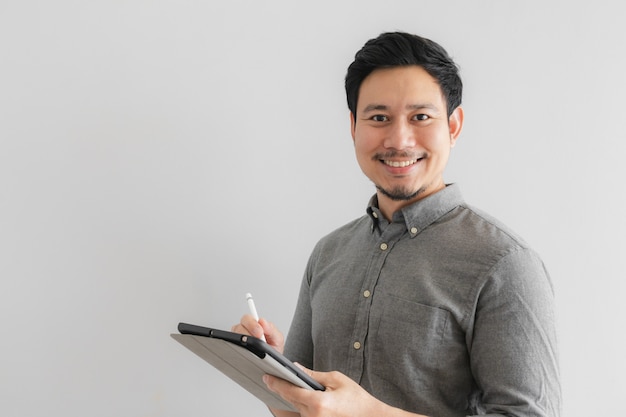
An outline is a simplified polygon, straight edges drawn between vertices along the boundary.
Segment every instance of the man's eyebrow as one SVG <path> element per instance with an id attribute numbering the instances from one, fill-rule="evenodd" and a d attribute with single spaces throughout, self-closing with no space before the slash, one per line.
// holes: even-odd
<path id="1" fill-rule="evenodd" d="M 424 109 L 433 111 L 438 113 L 440 111 L 438 107 L 436 105 L 429 103 L 423 103 L 421 104 L 417 104 L 407 105 L 406 108 L 410 110 L 424 110 Z"/>
<path id="2" fill-rule="evenodd" d="M 411 104 L 406 106 L 406 109 L 411 110 L 419 110 L 426 109 L 434 111 L 439 112 L 439 109 L 434 105 L 430 103 L 420 103 L 416 104 Z M 367 105 L 363 110 L 363 113 L 366 113 L 374 111 L 385 111 L 389 109 L 388 105 L 380 104 L 374 104 L 376 103 Z"/>
<path id="3" fill-rule="evenodd" d="M 367 113 L 373 111 L 379 111 L 383 110 L 383 111 L 388 109 L 388 106 L 381 104 L 368 104 L 363 110 L 364 113 Z"/>

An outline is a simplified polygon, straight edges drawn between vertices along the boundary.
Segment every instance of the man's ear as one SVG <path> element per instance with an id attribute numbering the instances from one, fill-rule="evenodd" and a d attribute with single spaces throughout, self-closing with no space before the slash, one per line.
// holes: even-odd
<path id="1" fill-rule="evenodd" d="M 459 136 L 462 130 L 464 118 L 464 112 L 462 107 L 458 106 L 452 113 L 449 118 L 449 127 L 450 135 L 451 147 L 454 147 Z"/>
<path id="2" fill-rule="evenodd" d="M 351 135 L 354 143 L 355 137 L 355 126 L 356 122 L 354 114 L 350 111 L 350 117 Z"/>

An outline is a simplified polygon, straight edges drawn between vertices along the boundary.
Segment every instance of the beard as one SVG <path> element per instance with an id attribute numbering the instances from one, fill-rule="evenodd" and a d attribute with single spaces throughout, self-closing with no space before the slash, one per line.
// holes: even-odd
<path id="1" fill-rule="evenodd" d="M 416 191 L 412 191 L 403 187 L 396 187 L 390 190 L 385 189 L 378 185 L 375 185 L 377 189 L 384 195 L 392 200 L 397 201 L 407 201 L 411 200 L 416 197 L 420 194 L 425 191 L 425 188 L 420 188 Z"/>

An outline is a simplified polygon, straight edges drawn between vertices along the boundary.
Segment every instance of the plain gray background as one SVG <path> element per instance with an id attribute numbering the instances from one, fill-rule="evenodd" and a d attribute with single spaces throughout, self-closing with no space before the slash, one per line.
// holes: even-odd
<path id="1" fill-rule="evenodd" d="M 451 159 L 445 180 L 459 183 L 467 200 L 509 224 L 539 251 L 552 274 L 557 294 L 565 407 L 563 416 L 619 415 L 626 386 L 623 298 L 626 223 L 623 214 L 624 97 L 626 93 L 623 14 L 619 2 L 513 1 L 239 1 L 58 0 L 54 1 L 0 1 L 0 416 L 222 416 L 267 415 L 262 404 L 168 337 L 179 321 L 229 328 L 246 312 L 245 292 L 253 292 L 260 313 L 287 331 L 305 262 L 315 242 L 326 233 L 363 213 L 373 188 L 359 170 L 353 154 L 343 88 L 345 69 L 365 41 L 386 30 L 407 30 L 439 41 L 460 64 L 465 87 L 466 125 Z"/>

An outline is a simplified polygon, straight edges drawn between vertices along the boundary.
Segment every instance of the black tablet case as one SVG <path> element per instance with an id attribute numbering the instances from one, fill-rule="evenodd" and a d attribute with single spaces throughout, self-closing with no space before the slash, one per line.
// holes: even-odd
<path id="1" fill-rule="evenodd" d="M 293 411 L 297 411 L 292 405 L 268 389 L 262 380 L 263 375 L 270 374 L 280 377 L 307 389 L 325 389 L 305 374 L 290 361 L 264 342 L 259 339 L 246 335 L 184 323 L 180 323 L 178 329 L 181 334 L 170 334 L 173 338 L 254 395 L 268 406 L 273 408 Z"/>

